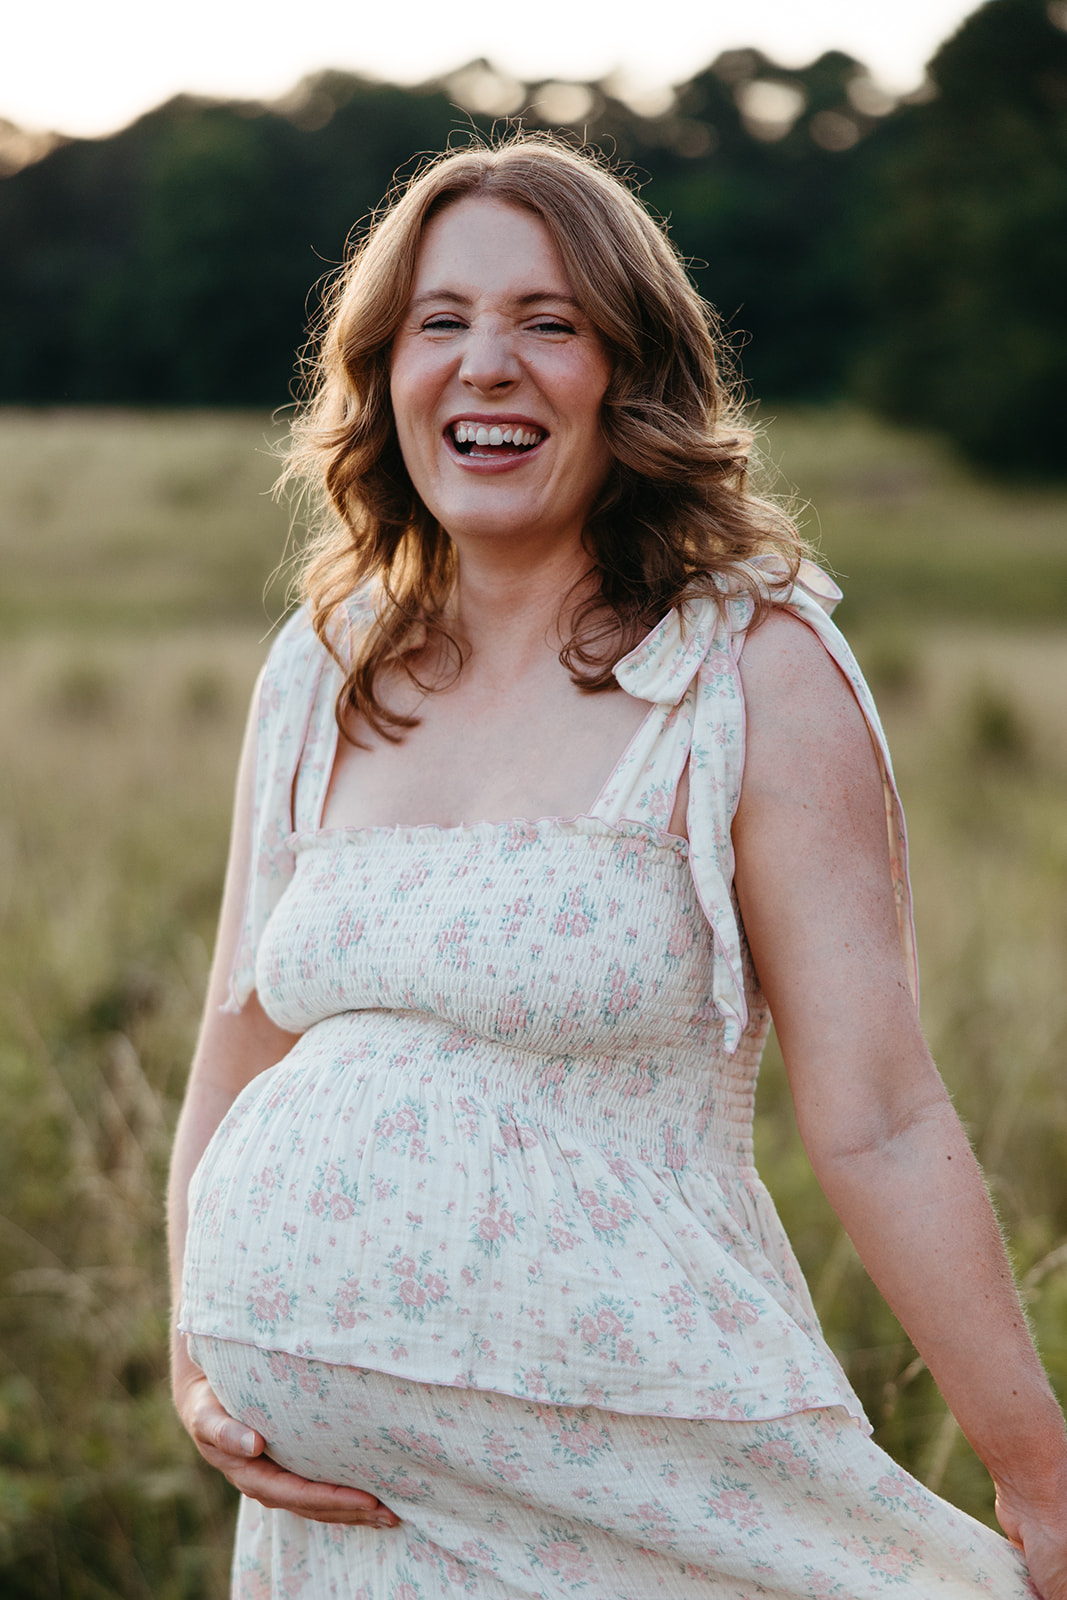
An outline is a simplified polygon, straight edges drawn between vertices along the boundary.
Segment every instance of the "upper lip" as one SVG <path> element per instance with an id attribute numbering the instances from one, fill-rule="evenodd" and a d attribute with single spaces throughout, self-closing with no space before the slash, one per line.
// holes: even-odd
<path id="1" fill-rule="evenodd" d="M 547 435 L 548 430 L 544 424 L 526 415 L 507 413 L 487 413 L 471 410 L 457 413 L 445 423 L 445 427 L 448 431 L 461 422 L 473 422 L 490 426 L 517 426 L 535 429 Z"/>

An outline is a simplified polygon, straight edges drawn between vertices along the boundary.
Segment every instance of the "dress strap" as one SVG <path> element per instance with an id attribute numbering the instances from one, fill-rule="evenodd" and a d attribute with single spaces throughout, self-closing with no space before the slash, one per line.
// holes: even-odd
<path id="1" fill-rule="evenodd" d="M 694 697 L 688 692 L 677 705 L 653 705 L 606 782 L 589 812 L 590 816 L 612 824 L 625 820 L 643 822 L 658 830 L 666 830 L 669 826 L 682 773 L 688 760 L 692 740 Z"/>
<path id="2" fill-rule="evenodd" d="M 686 758 L 691 765 L 688 809 L 689 859 L 695 890 L 715 939 L 714 1002 L 724 1024 L 726 1051 L 734 1052 L 748 1021 L 742 954 L 742 933 L 733 894 L 734 860 L 732 829 L 743 778 L 746 724 L 739 656 L 755 603 L 728 573 L 718 579 L 720 593 L 689 602 L 667 616 L 637 648 L 617 664 L 614 675 L 624 690 L 654 706 L 598 801 L 596 814 L 612 821 L 630 818 L 665 827 Z M 882 777 L 892 878 L 900 937 L 914 995 L 918 989 L 904 821 L 885 738 L 872 697 L 852 653 L 828 615 L 841 593 L 820 569 L 805 560 L 793 581 L 783 564 L 770 558 L 749 564 L 748 575 L 772 603 L 786 607 L 813 629 L 849 682 L 866 721 Z"/>
<path id="3" fill-rule="evenodd" d="M 341 669 L 317 637 L 307 611 L 302 609 L 291 617 L 276 637 L 254 692 L 256 749 L 249 875 L 242 926 L 231 972 L 226 1011 L 240 1011 L 255 987 L 255 954 L 270 914 L 293 875 L 295 862 L 290 839 L 296 828 L 317 827 L 335 749 L 333 709 L 342 681 Z M 372 615 L 372 601 L 365 591 L 354 595 L 337 617 L 338 638 L 365 625 Z"/>

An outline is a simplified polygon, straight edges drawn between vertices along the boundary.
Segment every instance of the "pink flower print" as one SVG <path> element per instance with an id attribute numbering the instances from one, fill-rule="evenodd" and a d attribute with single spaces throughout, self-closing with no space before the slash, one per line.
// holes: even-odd
<path id="1" fill-rule="evenodd" d="M 655 1086 L 655 1077 L 651 1069 L 651 1058 L 644 1058 L 636 1063 L 625 1080 L 621 1084 L 622 1090 L 628 1097 L 643 1098 L 652 1092 Z"/>
<path id="2" fill-rule="evenodd" d="M 563 1253 L 575 1249 L 582 1241 L 581 1236 L 568 1227 L 566 1214 L 562 1206 L 557 1201 L 553 1207 L 547 1230 L 553 1249 L 556 1253 Z"/>
<path id="3" fill-rule="evenodd" d="M 378 1150 L 384 1150 L 391 1146 L 406 1149 L 407 1158 L 421 1162 L 429 1159 L 423 1136 L 426 1122 L 426 1111 L 416 1102 L 409 1099 L 376 1118 L 374 1126 Z"/>
<path id="4" fill-rule="evenodd" d="M 755 1497 L 744 1489 L 727 1487 L 716 1495 L 705 1498 L 705 1503 L 713 1515 L 732 1523 L 739 1529 L 743 1531 L 758 1527 L 760 1523 L 760 1517 Z"/>
<path id="5" fill-rule="evenodd" d="M 505 1124 L 500 1131 L 505 1146 L 511 1149 L 527 1149 L 535 1147 L 538 1143 L 538 1136 L 535 1130 L 529 1127 L 512 1124 Z"/>
<path id="6" fill-rule="evenodd" d="M 610 1309 L 606 1308 L 598 1313 L 595 1320 L 596 1331 L 600 1335 L 616 1335 L 624 1332 L 624 1325 L 616 1313 Z"/>
<path id="7" fill-rule="evenodd" d="M 514 1215 L 496 1194 L 491 1194 L 486 1209 L 473 1213 L 470 1239 L 488 1256 L 499 1256 L 506 1240 L 517 1237 L 518 1225 Z"/>
<path id="8" fill-rule="evenodd" d="M 627 1227 L 634 1220 L 634 1208 L 628 1200 L 621 1196 L 613 1195 L 607 1198 L 591 1189 L 579 1191 L 579 1201 L 585 1210 L 593 1228 L 610 1242 L 616 1242 L 610 1236 Z"/>
<path id="9" fill-rule="evenodd" d="M 502 998 L 498 1007 L 495 1022 L 495 1031 L 503 1037 L 524 1031 L 531 1019 L 531 1014 L 523 998 L 523 990 L 514 990 Z"/>
<path id="10" fill-rule="evenodd" d="M 755 1325 L 759 1319 L 759 1313 L 755 1306 L 736 1298 L 729 1306 L 722 1306 L 712 1313 L 712 1319 L 724 1334 L 733 1334 L 743 1327 Z"/>
<path id="11" fill-rule="evenodd" d="M 441 930 L 436 941 L 436 949 L 439 955 L 443 956 L 453 968 L 459 971 L 467 971 L 470 964 L 467 925 L 465 915 L 460 915 L 450 927 Z"/>
<path id="12" fill-rule="evenodd" d="M 589 1461 L 594 1460 L 606 1449 L 610 1447 L 608 1439 L 603 1429 L 590 1420 L 583 1420 L 574 1427 L 566 1427 L 554 1434 L 553 1438 L 567 1455 L 576 1459 Z"/>
<path id="13" fill-rule="evenodd" d="M 553 1027 L 553 1034 L 562 1041 L 569 1038 L 578 1030 L 586 1010 L 586 997 L 580 989 L 575 989 L 568 1000 L 566 1006 L 558 1016 Z"/>
<path id="14" fill-rule="evenodd" d="M 667 1535 L 676 1524 L 676 1519 L 659 1501 L 637 1505 L 636 1512 L 641 1519 L 641 1532 Z"/>
<path id="15" fill-rule="evenodd" d="M 258 1331 L 273 1333 L 278 1323 L 290 1321 L 299 1298 L 282 1287 L 280 1269 L 274 1268 L 266 1272 L 255 1271 L 246 1303 L 249 1321 Z"/>
<path id="16" fill-rule="evenodd" d="M 580 887 L 570 891 L 560 906 L 553 923 L 553 931 L 557 936 L 571 938 L 580 938 L 589 932 L 596 920 L 596 913 L 586 900 Z"/>
<path id="17" fill-rule="evenodd" d="M 351 1330 L 359 1323 L 369 1320 L 370 1313 L 363 1309 L 368 1297 L 361 1288 L 359 1276 L 350 1275 L 341 1281 L 333 1297 L 328 1303 L 328 1314 L 334 1331 Z"/>
<path id="18" fill-rule="evenodd" d="M 505 943 L 509 943 L 518 936 L 522 929 L 523 923 L 531 911 L 531 902 L 521 897 L 505 907 L 501 928 Z"/>
<path id="19" fill-rule="evenodd" d="M 427 1295 L 425 1290 L 414 1277 L 403 1277 L 398 1287 L 398 1296 L 403 1304 L 420 1310 L 427 1303 Z"/>
<path id="20" fill-rule="evenodd" d="M 507 824 L 502 848 L 508 852 L 518 851 L 536 842 L 539 836 L 538 829 L 533 822 L 522 819 L 518 819 Z"/>
<path id="21" fill-rule="evenodd" d="M 556 1539 L 540 1545 L 532 1554 L 561 1582 L 569 1584 L 585 1583 L 595 1576 L 595 1566 L 587 1551 L 577 1541 L 569 1539 Z"/>
<path id="22" fill-rule="evenodd" d="M 610 969 L 608 992 L 602 1007 L 602 1014 L 605 1021 L 611 1024 L 616 1024 L 621 1016 L 638 1006 L 641 994 L 641 983 L 632 973 L 629 973 L 616 961 Z"/>
<path id="23" fill-rule="evenodd" d="M 491 1470 L 504 1481 L 516 1482 L 530 1470 L 523 1462 L 519 1451 L 512 1440 L 496 1433 L 490 1433 L 484 1441 Z"/>
<path id="24" fill-rule="evenodd" d="M 791 1476 L 810 1476 L 811 1468 L 806 1457 L 796 1447 L 792 1441 L 785 1438 L 769 1440 L 746 1451 L 746 1459 L 767 1470 L 779 1467 Z"/>
<path id="25" fill-rule="evenodd" d="M 667 955 L 669 959 L 676 962 L 681 960 L 693 946 L 695 939 L 694 931 L 691 923 L 688 918 L 680 916 L 674 925 L 669 936 L 667 946 Z"/>
<path id="26" fill-rule="evenodd" d="M 396 1600 L 420 1600 L 419 1593 L 413 1584 L 407 1581 L 403 1581 L 394 1589 L 393 1594 Z"/>
<path id="27" fill-rule="evenodd" d="M 468 1576 L 467 1571 L 457 1559 L 445 1550 L 441 1555 L 441 1563 L 446 1577 L 450 1583 L 456 1586 L 465 1586 Z"/>
<path id="28" fill-rule="evenodd" d="M 362 938 L 365 930 L 365 923 L 363 919 L 357 919 L 351 907 L 346 906 L 339 918 L 334 936 L 334 946 L 338 952 L 343 953 L 353 944 L 358 944 Z"/>
<path id="29" fill-rule="evenodd" d="M 686 1167 L 688 1160 L 687 1147 L 679 1137 L 679 1131 L 675 1126 L 665 1125 L 663 1131 L 665 1158 L 668 1170 L 675 1171 L 681 1171 Z"/>
<path id="30" fill-rule="evenodd" d="M 318 1168 L 315 1175 L 315 1185 L 307 1196 L 306 1209 L 319 1220 L 329 1219 L 335 1222 L 343 1222 L 354 1216 L 362 1206 L 354 1185 L 347 1179 L 341 1163 L 333 1162 Z"/>
<path id="31" fill-rule="evenodd" d="M 425 859 L 421 859 L 403 871 L 395 884 L 394 895 L 406 894 L 417 888 L 421 887 L 430 874 L 430 867 Z"/>
<path id="32" fill-rule="evenodd" d="M 883 1540 L 879 1549 L 872 1548 L 872 1541 L 864 1541 L 868 1549 L 868 1561 L 872 1571 L 885 1573 L 888 1577 L 896 1579 L 902 1577 L 908 1568 L 915 1564 L 919 1558 L 917 1551 L 905 1549 L 892 1540 Z"/>
<path id="33" fill-rule="evenodd" d="M 626 1365 L 637 1366 L 643 1359 L 629 1334 L 634 1318 L 624 1302 L 602 1294 L 591 1304 L 575 1313 L 571 1321 L 571 1331 L 582 1339 L 586 1353 Z"/>
<path id="34" fill-rule="evenodd" d="M 656 1297 L 664 1307 L 671 1325 L 676 1333 L 685 1340 L 691 1339 L 697 1328 L 697 1300 L 692 1291 L 684 1285 L 674 1283 L 665 1294 L 661 1294 Z"/>
<path id="35" fill-rule="evenodd" d="M 432 1252 L 425 1250 L 417 1261 L 411 1256 L 400 1256 L 394 1251 L 395 1258 L 389 1264 L 397 1280 L 393 1292 L 394 1303 L 405 1317 L 422 1322 L 425 1318 L 426 1309 L 450 1297 L 445 1278 L 439 1273 L 428 1270 Z"/>

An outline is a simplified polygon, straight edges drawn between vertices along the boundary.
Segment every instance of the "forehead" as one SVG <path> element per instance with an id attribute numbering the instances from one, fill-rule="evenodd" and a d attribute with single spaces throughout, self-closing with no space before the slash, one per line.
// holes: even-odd
<path id="1" fill-rule="evenodd" d="M 456 200 L 432 218 L 423 231 L 417 258 L 413 291 L 416 296 L 439 289 L 475 298 L 485 295 L 519 297 L 538 290 L 571 296 L 572 286 L 549 231 L 539 217 L 524 208 L 478 195 Z"/>

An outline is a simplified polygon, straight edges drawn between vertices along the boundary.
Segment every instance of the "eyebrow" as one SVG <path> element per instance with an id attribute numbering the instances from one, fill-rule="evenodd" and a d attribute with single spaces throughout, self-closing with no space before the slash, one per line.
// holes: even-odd
<path id="1" fill-rule="evenodd" d="M 539 302 L 548 301 L 569 306 L 575 309 L 581 309 L 578 301 L 571 295 L 554 290 L 537 290 L 515 297 L 514 304 L 521 307 L 528 306 Z M 457 291 L 445 289 L 432 289 L 412 298 L 411 309 L 416 309 L 430 302 L 444 302 L 457 305 L 470 305 L 472 297 Z"/>

